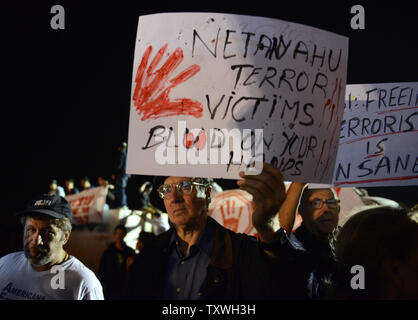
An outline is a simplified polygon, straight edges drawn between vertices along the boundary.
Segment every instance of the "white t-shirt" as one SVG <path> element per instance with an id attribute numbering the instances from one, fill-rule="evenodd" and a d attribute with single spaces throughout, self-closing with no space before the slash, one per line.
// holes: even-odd
<path id="1" fill-rule="evenodd" d="M 0 300 L 102 300 L 104 299 L 102 286 L 95 274 L 76 258 L 72 256 L 62 264 L 54 266 L 49 270 L 39 272 L 35 270 L 27 259 L 22 251 L 6 255 L 0 259 Z"/>

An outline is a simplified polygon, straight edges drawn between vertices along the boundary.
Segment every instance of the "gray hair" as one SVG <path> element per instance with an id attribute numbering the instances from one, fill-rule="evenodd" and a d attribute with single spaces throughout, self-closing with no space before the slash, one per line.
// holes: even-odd
<path id="1" fill-rule="evenodd" d="M 67 218 L 56 218 L 41 214 L 38 214 L 34 213 L 36 214 L 32 214 L 21 216 L 21 222 L 24 227 L 26 224 L 27 218 L 31 217 L 37 219 L 44 219 L 46 218 L 50 220 L 51 225 L 54 225 L 64 232 L 68 232 L 72 230 L 72 225 L 69 219 Z"/>

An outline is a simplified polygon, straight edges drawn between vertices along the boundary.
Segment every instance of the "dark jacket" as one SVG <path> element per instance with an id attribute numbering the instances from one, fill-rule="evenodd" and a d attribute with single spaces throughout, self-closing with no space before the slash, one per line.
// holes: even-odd
<path id="1" fill-rule="evenodd" d="M 126 259 L 130 256 L 135 256 L 135 251 L 129 247 L 125 246 L 124 250 L 120 251 L 116 248 L 115 243 L 111 243 L 107 249 L 103 252 L 99 267 L 98 278 L 103 286 L 104 294 L 106 300 L 110 299 L 119 299 L 123 298 L 124 282 L 126 278 Z"/>
<path id="2" fill-rule="evenodd" d="M 294 293 L 300 294 L 301 290 L 294 283 L 290 283 L 287 272 L 295 266 L 271 260 L 266 256 L 258 241 L 253 237 L 243 234 L 237 234 L 223 227 L 215 221 L 216 229 L 211 259 L 207 269 L 207 274 L 200 291 L 202 300 L 215 300 L 232 299 L 248 300 L 288 298 L 295 298 Z M 134 263 L 129 274 L 127 283 L 126 298 L 131 299 L 161 299 L 164 291 L 164 284 L 168 260 L 168 244 L 174 229 L 172 228 L 166 232 L 160 235 L 151 243 L 143 249 Z"/>
<path id="3" fill-rule="evenodd" d="M 291 236 L 290 241 L 294 246 L 305 254 L 304 260 L 306 265 L 307 270 L 310 274 L 306 286 L 308 297 L 314 299 L 319 299 L 323 298 L 331 282 L 336 269 L 336 263 L 334 260 L 329 243 L 317 240 L 308 230 L 302 222 L 302 225 L 296 229 L 295 233 Z"/>

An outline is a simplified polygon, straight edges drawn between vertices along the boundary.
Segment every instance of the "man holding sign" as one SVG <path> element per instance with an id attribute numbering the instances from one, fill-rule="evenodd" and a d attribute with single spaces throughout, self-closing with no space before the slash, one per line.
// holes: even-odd
<path id="1" fill-rule="evenodd" d="M 286 181 L 305 181 L 331 184 L 344 106 L 344 95 L 348 49 L 348 38 L 310 27 L 270 18 L 216 13 L 187 13 L 151 14 L 139 17 L 133 67 L 127 162 L 127 170 L 130 174 L 199 177 L 203 171 L 205 177 L 215 178 L 238 179 L 238 171 L 245 171 L 254 163 L 268 162 L 279 168 Z M 258 173 L 263 168 L 255 168 Z"/>
<path id="2" fill-rule="evenodd" d="M 269 18 L 213 13 L 170 13 L 143 16 L 139 18 L 134 60 L 129 131 L 129 152 L 127 156 L 127 171 L 132 174 L 168 176 L 158 190 L 163 199 L 173 228 L 157 237 L 156 241 L 142 252 L 132 268 L 128 291 L 129 298 L 168 299 L 247 299 L 292 298 L 304 291 L 304 276 L 292 277 L 289 273 L 304 267 L 303 263 L 296 264 L 295 252 L 282 228 L 276 233 L 270 223 L 280 208 L 286 196 L 283 176 L 290 181 L 331 183 L 342 116 L 349 39 L 322 30 Z M 227 230 L 207 216 L 210 199 L 210 188 L 207 179 L 197 179 L 203 172 L 205 177 L 237 179 L 241 176 L 238 186 L 252 195 L 254 208 L 251 222 L 258 232 L 259 240 Z"/>
<path id="3" fill-rule="evenodd" d="M 207 215 L 210 198 L 209 180 L 202 178 L 168 177 L 158 189 L 159 195 L 164 201 L 170 220 L 174 227 L 159 236 L 142 251 L 132 267 L 129 277 L 127 294 L 130 299 L 166 299 L 171 300 L 206 299 L 265 299 L 280 298 L 281 293 L 286 293 L 286 297 L 297 297 L 297 287 L 292 279 L 292 289 L 282 282 L 283 287 L 277 288 L 277 276 L 284 276 L 282 261 L 288 261 L 284 248 L 288 238 L 282 228 L 275 233 L 269 223 L 279 210 L 285 198 L 285 189 L 281 171 L 265 163 L 261 175 L 250 175 L 240 174 L 243 180 L 238 181 L 239 187 L 252 195 L 255 209 L 251 220 L 259 235 L 259 241 L 252 237 L 227 230 Z M 285 268 L 290 270 L 294 267 L 286 264 Z M 293 278 L 287 272 L 287 279 Z"/>
<path id="4" fill-rule="evenodd" d="M 303 183 L 292 182 L 287 192 L 286 197 L 279 214 L 280 224 L 290 235 L 290 241 L 295 248 L 301 251 L 304 256 L 304 261 L 305 267 L 310 269 L 310 275 L 306 287 L 309 298 L 320 299 L 324 297 L 329 284 L 335 271 L 335 262 L 329 240 L 338 224 L 340 209 L 339 200 L 334 189 L 330 188 L 310 188 Z M 303 220 L 301 225 L 291 234 L 297 212 L 299 212 Z"/>

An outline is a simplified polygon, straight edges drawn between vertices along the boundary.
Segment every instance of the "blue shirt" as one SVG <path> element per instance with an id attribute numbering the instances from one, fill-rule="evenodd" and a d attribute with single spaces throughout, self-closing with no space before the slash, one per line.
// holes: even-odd
<path id="1" fill-rule="evenodd" d="M 190 252 L 187 256 L 183 255 L 179 245 L 179 239 L 175 231 L 173 233 L 169 243 L 168 252 L 168 266 L 164 290 L 163 299 L 174 300 L 196 300 L 200 298 L 200 289 L 206 276 L 208 266 L 210 262 L 215 235 L 215 226 L 211 219 L 207 219 L 206 227 L 196 243 L 190 247 Z"/>

